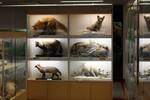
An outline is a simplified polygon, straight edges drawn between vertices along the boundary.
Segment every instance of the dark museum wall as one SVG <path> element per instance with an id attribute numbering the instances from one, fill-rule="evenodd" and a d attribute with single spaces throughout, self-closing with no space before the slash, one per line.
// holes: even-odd
<path id="1" fill-rule="evenodd" d="M 1 24 L 0 22 L 0 28 L 5 28 L 3 29 L 7 28 L 9 29 L 20 28 L 26 28 L 27 24 L 25 23 L 27 23 L 26 18 L 27 20 L 26 11 L 26 10 L 22 8 L 0 8 L 0 12 L 2 12 L 2 14 L 0 16 L 0 20 Z"/>
<path id="2" fill-rule="evenodd" d="M 114 5 L 113 8 L 113 80 L 116 81 L 122 81 L 123 79 L 123 6 L 121 5 Z"/>

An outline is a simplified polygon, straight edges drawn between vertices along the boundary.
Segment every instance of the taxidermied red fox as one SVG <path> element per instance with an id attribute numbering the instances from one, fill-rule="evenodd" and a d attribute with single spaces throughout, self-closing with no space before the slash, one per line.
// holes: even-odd
<path id="1" fill-rule="evenodd" d="M 56 34 L 58 29 L 63 30 L 61 31 L 67 32 L 68 30 L 64 24 L 63 24 L 53 17 L 47 17 L 45 18 L 41 19 L 43 20 L 39 20 L 32 26 L 33 28 L 33 30 L 38 31 L 38 30 L 42 30 L 42 33 L 40 34 L 44 33 L 51 34 Z"/>

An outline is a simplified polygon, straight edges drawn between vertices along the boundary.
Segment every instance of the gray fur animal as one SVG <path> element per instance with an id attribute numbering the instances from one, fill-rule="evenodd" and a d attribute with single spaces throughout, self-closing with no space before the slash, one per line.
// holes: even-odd
<path id="1" fill-rule="evenodd" d="M 95 24 L 94 24 L 89 27 L 87 27 L 87 30 L 91 31 L 95 31 L 95 32 L 99 31 L 102 25 L 103 19 L 104 21 L 105 16 L 102 17 L 98 16 L 97 17 L 97 22 L 96 20 Z"/>
<path id="2" fill-rule="evenodd" d="M 43 43 L 37 42 L 35 43 L 36 47 L 40 47 L 38 48 L 42 49 L 43 52 L 41 52 L 43 53 L 35 56 L 40 57 L 62 57 L 63 55 L 63 49 L 60 41 L 56 40 L 53 42 L 45 42 L 47 43 L 41 42 Z"/>
<path id="3" fill-rule="evenodd" d="M 46 79 L 46 73 L 51 73 L 52 75 L 51 79 L 56 80 L 60 80 L 61 78 L 59 77 L 63 74 L 59 71 L 60 70 L 55 67 L 43 67 L 39 64 L 38 63 L 35 67 L 37 68 L 40 73 L 42 73 L 42 79 Z M 56 78 L 55 79 L 55 77 L 56 77 Z"/>
<path id="4" fill-rule="evenodd" d="M 144 18 L 146 22 L 148 30 L 150 31 L 150 16 L 144 16 Z"/>
<path id="5" fill-rule="evenodd" d="M 92 43 L 78 42 L 74 44 L 73 45 L 71 48 L 71 56 L 80 57 L 98 57 L 107 58 L 109 55 L 109 48 L 106 46 L 104 46 L 94 42 Z"/>

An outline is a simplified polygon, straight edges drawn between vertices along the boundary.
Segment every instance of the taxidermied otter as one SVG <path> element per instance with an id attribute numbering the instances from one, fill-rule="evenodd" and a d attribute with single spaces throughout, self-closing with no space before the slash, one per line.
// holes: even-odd
<path id="1" fill-rule="evenodd" d="M 38 63 L 35 67 L 37 68 L 40 73 L 42 73 L 42 79 L 46 79 L 46 73 L 51 73 L 52 75 L 52 77 L 51 78 L 55 80 L 56 79 L 56 80 L 60 80 L 60 76 L 62 75 L 60 71 L 58 71 L 60 70 L 55 67 L 43 67 L 39 64 Z M 57 78 L 54 77 L 56 76 Z"/>
<path id="2" fill-rule="evenodd" d="M 80 56 L 83 57 L 102 57 L 107 58 L 109 54 L 109 48 L 106 46 L 104 46 L 94 42 L 92 43 L 78 42 L 74 44 L 73 45 L 71 48 L 71 56 L 80 57 Z"/>
<path id="3" fill-rule="evenodd" d="M 144 16 L 144 18 L 146 22 L 148 30 L 150 31 L 150 16 Z"/>
<path id="4" fill-rule="evenodd" d="M 102 17 L 98 16 L 97 15 L 97 19 L 96 23 L 89 27 L 87 27 L 87 30 L 92 31 L 97 31 L 95 32 L 99 31 L 102 25 L 103 19 L 104 21 L 105 16 Z"/>
<path id="5" fill-rule="evenodd" d="M 33 28 L 33 30 L 38 31 L 42 31 L 38 34 L 41 35 L 55 35 L 56 34 L 58 29 L 60 29 L 65 32 L 69 31 L 68 30 L 64 24 L 63 24 L 53 17 L 48 17 L 46 18 L 41 19 L 43 20 L 39 20 L 32 26 Z"/>
<path id="6" fill-rule="evenodd" d="M 39 55 L 35 55 L 38 57 L 62 57 L 63 55 L 63 49 L 61 44 L 60 41 L 56 40 L 53 42 L 41 42 L 43 43 L 37 42 L 35 43 L 36 47 L 40 47 L 38 48 L 42 49 L 43 53 Z"/>

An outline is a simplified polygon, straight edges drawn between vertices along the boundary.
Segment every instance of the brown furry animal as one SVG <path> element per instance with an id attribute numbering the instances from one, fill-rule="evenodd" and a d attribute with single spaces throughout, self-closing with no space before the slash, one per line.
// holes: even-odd
<path id="1" fill-rule="evenodd" d="M 92 31 L 97 31 L 95 32 L 99 31 L 102 25 L 103 19 L 104 21 L 105 16 L 102 17 L 98 16 L 97 15 L 97 19 L 96 23 L 89 27 L 87 27 L 87 30 Z"/>
<path id="2" fill-rule="evenodd" d="M 60 41 L 56 40 L 53 42 L 48 42 L 44 43 L 46 42 L 39 43 L 41 42 L 37 42 L 35 43 L 36 47 L 40 47 L 38 48 L 42 49 L 43 53 L 39 55 L 35 55 L 38 57 L 62 57 L 63 55 L 63 48 Z"/>
<path id="3" fill-rule="evenodd" d="M 144 16 L 144 18 L 146 22 L 148 30 L 150 31 L 150 16 Z"/>
<path id="4" fill-rule="evenodd" d="M 56 75 L 57 78 L 56 79 L 59 80 L 60 80 L 60 76 L 62 75 L 60 71 L 58 71 L 60 70 L 55 67 L 47 67 L 49 68 L 43 67 L 39 64 L 38 63 L 35 67 L 38 69 L 41 74 L 42 72 L 42 79 L 46 79 L 46 73 L 52 73 L 52 77 L 50 78 L 55 79 L 55 77 Z"/>
<path id="5" fill-rule="evenodd" d="M 33 28 L 33 30 L 38 31 L 40 30 L 42 32 L 38 35 L 45 35 L 43 34 L 48 35 L 52 35 L 56 34 L 58 29 L 63 30 L 61 31 L 67 32 L 68 30 L 64 24 L 63 24 L 53 17 L 48 17 L 41 20 L 39 20 L 32 26 Z"/>

